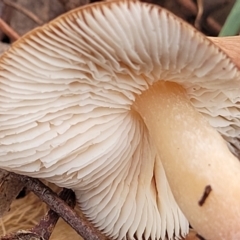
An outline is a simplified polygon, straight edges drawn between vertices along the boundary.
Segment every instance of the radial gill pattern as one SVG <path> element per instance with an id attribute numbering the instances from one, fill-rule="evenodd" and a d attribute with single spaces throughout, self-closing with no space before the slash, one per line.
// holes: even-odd
<path id="1" fill-rule="evenodd" d="M 75 10 L 30 33 L 17 42 L 13 46 L 0 60 L 0 167 L 15 172 L 48 180 L 61 186 L 74 189 L 77 195 L 79 204 L 85 215 L 106 235 L 115 239 L 175 239 L 188 233 L 188 223 L 175 202 L 167 181 L 161 162 L 142 119 L 130 108 L 136 96 L 158 80 L 174 81 L 183 85 L 189 94 L 192 102 L 226 138 L 232 139 L 239 130 L 239 122 L 230 123 L 233 114 L 238 115 L 239 107 L 238 101 L 239 91 L 231 92 L 238 84 L 239 73 L 229 59 L 200 34 L 165 11 L 155 6 L 133 1 L 120 1 L 97 4 Z M 229 92 L 220 90 L 223 85 L 227 86 Z M 217 100 L 223 104 L 215 106 Z"/>

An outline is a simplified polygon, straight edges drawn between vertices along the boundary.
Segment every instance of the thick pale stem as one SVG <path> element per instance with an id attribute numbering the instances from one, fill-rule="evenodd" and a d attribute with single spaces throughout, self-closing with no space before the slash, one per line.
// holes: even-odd
<path id="1" fill-rule="evenodd" d="M 230 152 L 221 136 L 209 125 L 207 121 L 191 104 L 184 90 L 176 84 L 170 83 L 160 83 L 152 87 L 137 98 L 134 105 L 135 110 L 141 115 L 155 143 L 162 161 L 171 188 L 177 202 L 191 224 L 202 236 L 209 240 L 223 239 L 232 240 L 240 239 L 240 163 Z"/>

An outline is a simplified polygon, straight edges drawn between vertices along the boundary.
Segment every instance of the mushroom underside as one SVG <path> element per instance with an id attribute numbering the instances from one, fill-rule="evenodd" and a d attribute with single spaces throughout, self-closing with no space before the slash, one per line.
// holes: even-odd
<path id="1" fill-rule="evenodd" d="M 235 217 L 230 223 L 239 217 L 238 209 L 234 208 L 238 190 L 234 179 L 238 179 L 238 165 L 216 130 L 228 141 L 238 149 L 236 138 L 240 132 L 238 116 L 239 110 L 239 72 L 226 55 L 199 33 L 164 10 L 153 5 L 132 1 L 100 3 L 76 10 L 25 36 L 0 58 L 0 167 L 5 169 L 34 177 L 46 179 L 60 186 L 74 189 L 77 195 L 79 204 L 86 216 L 101 230 L 107 235 L 115 239 L 150 239 L 179 238 L 188 232 L 188 222 L 177 204 L 175 198 L 186 215 L 203 236 L 218 237 L 227 230 L 219 226 L 225 213 L 218 216 L 220 220 L 208 231 L 207 216 L 213 216 L 219 206 L 226 210 L 226 204 L 233 206 L 229 212 L 229 217 L 235 209 Z M 212 190 L 202 207 L 198 205 L 205 187 L 211 185 Z M 223 156 L 229 156 L 229 165 L 226 169 L 226 174 L 222 174 L 220 163 L 224 164 Z M 166 91 L 182 101 L 176 102 L 163 97 Z M 231 178 L 232 187 L 225 191 L 226 183 L 222 184 L 227 177 Z M 230 196 L 226 202 L 218 199 L 223 197 L 224 192 Z M 209 162 L 214 156 L 215 161 L 208 166 Z M 185 116 L 186 107 L 191 114 Z M 223 232 L 216 233 L 218 226 Z M 237 232 L 231 234 L 234 240 Z"/>

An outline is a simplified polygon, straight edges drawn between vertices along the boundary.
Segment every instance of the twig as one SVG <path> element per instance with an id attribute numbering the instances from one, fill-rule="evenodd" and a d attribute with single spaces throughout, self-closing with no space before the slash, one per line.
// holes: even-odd
<path id="1" fill-rule="evenodd" d="M 198 12 L 197 7 L 195 3 L 189 0 L 177 0 L 187 11 L 192 13 L 192 14 L 196 16 Z M 221 29 L 221 25 L 215 21 L 212 17 L 209 17 L 206 19 L 206 23 L 209 28 L 210 28 L 214 35 L 218 35 L 218 33 L 219 33 Z"/>
<path id="2" fill-rule="evenodd" d="M 6 23 L 0 18 L 0 31 L 1 29 L 3 33 L 4 32 L 12 41 L 15 41 L 21 37 Z"/>
<path id="3" fill-rule="evenodd" d="M 59 216 L 57 213 L 50 209 L 46 215 L 40 220 L 39 224 L 32 229 L 31 230 L 31 231 L 39 236 L 41 236 L 42 239 L 47 240 L 49 239 L 59 218 Z M 76 203 L 75 199 L 75 195 L 72 190 L 67 189 L 63 189 L 59 195 L 59 197 L 63 200 L 73 209 Z"/>
<path id="4" fill-rule="evenodd" d="M 15 233 L 12 233 L 0 238 L 2 240 L 13 240 L 17 239 L 30 240 L 36 239 L 34 240 L 49 240 L 50 237 L 59 218 L 59 216 L 57 213 L 50 209 L 46 215 L 40 220 L 39 224 L 30 230 L 24 231 L 19 231 Z M 76 205 L 75 196 L 72 190 L 66 189 L 62 189 L 64 190 L 60 193 L 59 197 L 63 200 L 72 208 Z"/>
<path id="5" fill-rule="evenodd" d="M 39 25 L 43 25 L 45 23 L 40 19 L 35 15 L 35 14 L 18 4 L 8 0 L 3 0 L 4 4 L 5 4 L 13 8 L 22 13 L 28 17 Z"/>
<path id="6" fill-rule="evenodd" d="M 93 228 L 89 222 L 85 220 L 80 218 L 72 208 L 68 206 L 65 202 L 58 197 L 56 193 L 53 192 L 50 188 L 46 186 L 41 182 L 39 180 L 28 177 L 17 175 L 18 176 L 20 181 L 22 181 L 27 188 L 32 191 L 43 201 L 54 211 L 60 216 L 80 235 L 85 239 L 90 240 L 101 240 L 105 239 L 101 234 L 101 233 L 94 228 Z"/>
<path id="7" fill-rule="evenodd" d="M 201 30 L 202 17 L 204 9 L 203 8 L 203 0 L 197 0 L 198 11 L 197 14 L 194 25 L 198 30 Z"/>
<path id="8" fill-rule="evenodd" d="M 198 12 L 195 20 L 195 24 L 194 24 L 197 29 L 201 30 L 201 26 L 206 25 L 206 20 L 211 13 L 215 12 L 220 9 L 224 8 L 225 5 L 229 4 L 229 0 L 217 0 L 213 1 L 203 0 L 197 0 L 197 2 Z"/>
<path id="9" fill-rule="evenodd" d="M 7 6 L 0 0 L 0 18 L 7 23 L 9 23 L 11 16 L 11 8 Z M 0 32 L 0 40 L 2 40 L 3 39 L 5 34 L 1 31 Z"/>
<path id="10" fill-rule="evenodd" d="M 30 232 L 32 231 L 17 231 L 19 232 L 9 234 L 0 238 L 0 240 L 46 240 L 44 239 L 40 239 L 42 238 L 37 235 L 37 234 Z"/>

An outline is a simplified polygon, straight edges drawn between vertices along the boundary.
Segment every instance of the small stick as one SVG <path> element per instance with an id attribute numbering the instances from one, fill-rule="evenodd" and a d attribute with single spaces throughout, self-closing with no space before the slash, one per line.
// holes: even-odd
<path id="1" fill-rule="evenodd" d="M 5 22 L 0 18 L 0 30 L 2 30 L 2 32 L 6 34 L 12 41 L 15 41 L 19 39 L 20 37 L 17 32 L 16 32 Z"/>
<path id="2" fill-rule="evenodd" d="M 40 221 L 35 227 L 30 230 L 24 231 L 25 230 L 18 231 L 14 233 L 8 234 L 7 235 L 0 238 L 0 240 L 20 240 L 18 239 L 25 240 L 49 240 L 50 237 L 59 218 L 59 216 L 57 213 L 50 209 L 47 213 Z M 76 205 L 75 196 L 72 190 L 67 189 L 63 189 L 60 194 L 59 197 L 63 200 L 72 208 Z"/>
<path id="3" fill-rule="evenodd" d="M 59 218 L 59 216 L 57 213 L 50 209 L 46 215 L 41 219 L 38 225 L 37 225 L 33 228 L 30 231 L 41 237 L 42 239 L 47 240 L 49 239 Z M 75 199 L 75 195 L 72 190 L 67 189 L 63 189 L 59 195 L 59 197 L 63 200 L 73 209 L 76 203 Z"/>
<path id="4" fill-rule="evenodd" d="M 201 26 L 203 13 L 204 12 L 203 5 L 203 0 L 197 0 L 198 11 L 197 14 L 194 25 L 197 29 L 201 30 Z"/>
<path id="5" fill-rule="evenodd" d="M 13 8 L 22 13 L 28 17 L 39 25 L 43 25 L 45 23 L 40 19 L 35 15 L 35 14 L 18 4 L 8 0 L 3 0 L 4 4 L 5 4 Z"/>
<path id="6" fill-rule="evenodd" d="M 49 187 L 45 186 L 42 182 L 37 179 L 35 179 L 28 177 L 15 174 L 19 177 L 19 178 L 29 190 L 33 192 L 54 211 L 61 217 L 80 235 L 85 239 L 90 240 L 101 240 L 105 239 L 105 237 L 101 235 L 101 233 L 92 226 L 89 222 L 85 220 L 80 218 L 72 208 L 67 205 L 64 201 L 57 196 L 57 194 L 52 191 Z"/>
<path id="7" fill-rule="evenodd" d="M 2 237 L 0 237 L 0 240 L 45 240 L 47 239 L 43 239 L 37 235 L 29 231 L 17 231 L 19 232 L 9 234 Z"/>
<path id="8" fill-rule="evenodd" d="M 183 6 L 186 10 L 190 12 L 194 15 L 197 15 L 198 12 L 196 4 L 190 0 L 177 0 L 177 2 Z M 215 35 L 218 35 L 219 31 L 220 33 L 221 28 L 220 24 L 215 21 L 212 17 L 208 17 L 206 20 L 206 22 L 208 26 Z"/>

